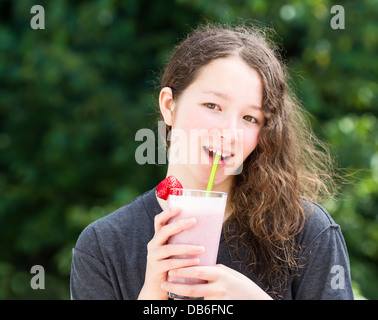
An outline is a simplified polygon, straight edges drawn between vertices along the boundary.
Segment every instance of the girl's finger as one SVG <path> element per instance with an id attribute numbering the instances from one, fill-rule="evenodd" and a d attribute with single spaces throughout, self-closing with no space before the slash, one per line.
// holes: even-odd
<path id="1" fill-rule="evenodd" d="M 182 278 L 192 278 L 204 280 L 211 282 L 216 281 L 221 275 L 222 270 L 216 267 L 210 266 L 197 266 L 193 267 L 183 268 L 168 271 L 169 276 L 173 277 Z"/>
<path id="2" fill-rule="evenodd" d="M 156 249 L 155 258 L 158 260 L 163 260 L 173 256 L 198 255 L 203 253 L 205 249 L 204 248 L 203 246 L 190 245 L 182 244 L 170 244 L 163 246 L 157 250 Z M 186 257 L 181 257 L 184 258 Z"/>
<path id="3" fill-rule="evenodd" d="M 183 259 L 181 258 L 179 259 L 167 259 L 160 262 L 160 267 L 162 272 L 167 272 L 170 270 L 178 268 L 183 268 L 190 267 L 198 265 L 200 259 L 196 258 L 187 258 Z"/>
<path id="4" fill-rule="evenodd" d="M 179 214 L 181 210 L 178 208 L 171 208 L 161 212 L 160 214 L 156 215 L 154 219 L 154 223 L 155 233 L 159 231 L 164 225 L 166 225 L 169 220 Z"/>
<path id="5" fill-rule="evenodd" d="M 204 297 L 208 296 L 211 292 L 211 290 L 213 290 L 209 284 L 187 284 L 171 282 L 166 281 L 161 284 L 161 288 L 166 291 L 169 292 L 182 296 L 191 297 Z"/>
<path id="6" fill-rule="evenodd" d="M 168 241 L 169 237 L 180 232 L 190 228 L 194 226 L 196 222 L 196 218 L 191 218 L 189 219 L 185 219 L 179 220 L 169 224 L 165 225 L 155 234 L 156 238 L 156 242 L 161 245 L 165 244 Z"/>

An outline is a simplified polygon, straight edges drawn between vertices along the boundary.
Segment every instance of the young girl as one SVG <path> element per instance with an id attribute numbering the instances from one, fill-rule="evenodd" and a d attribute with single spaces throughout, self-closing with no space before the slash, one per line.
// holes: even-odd
<path id="1" fill-rule="evenodd" d="M 167 209 L 166 202 L 156 197 L 156 187 L 111 214 L 93 223 L 82 232 L 74 249 L 71 276 L 71 294 L 73 299 L 167 299 L 167 291 L 178 295 L 210 299 L 353 299 L 348 254 L 340 228 L 323 208 L 315 202 L 332 193 L 332 171 L 329 157 L 308 126 L 303 112 L 288 88 L 286 72 L 275 47 L 266 40 L 263 32 L 254 28 L 207 25 L 198 29 L 177 47 L 163 74 L 159 99 L 160 110 L 171 141 L 167 176 L 174 175 L 185 188 L 205 190 L 211 170 L 213 150 L 223 152 L 212 190 L 228 192 L 228 196 L 223 229 L 216 266 L 197 266 L 199 259 L 169 259 L 174 255 L 197 255 L 203 252 L 203 246 L 167 244 L 168 237 L 194 226 L 194 220 L 181 220 L 167 224 L 170 219 L 179 214 L 178 210 Z M 207 280 L 205 284 L 185 284 L 166 282 L 168 272 L 172 276 Z"/>

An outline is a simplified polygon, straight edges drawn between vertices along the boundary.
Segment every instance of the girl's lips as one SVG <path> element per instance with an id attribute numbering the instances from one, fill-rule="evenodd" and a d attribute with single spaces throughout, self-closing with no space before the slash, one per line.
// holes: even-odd
<path id="1" fill-rule="evenodd" d="M 217 150 L 206 147 L 203 147 L 204 150 L 209 157 L 210 161 L 210 165 L 211 164 L 213 163 L 214 155 L 217 152 L 215 151 Z M 226 162 L 234 155 L 228 154 L 224 152 L 221 157 L 221 158 L 219 162 L 219 166 L 222 167 L 226 165 Z"/>

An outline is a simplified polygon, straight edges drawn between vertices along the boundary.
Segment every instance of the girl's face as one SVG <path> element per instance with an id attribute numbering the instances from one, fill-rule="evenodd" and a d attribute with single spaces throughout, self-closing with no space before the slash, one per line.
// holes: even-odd
<path id="1" fill-rule="evenodd" d="M 171 145 L 169 151 L 169 170 L 182 180 L 185 187 L 205 189 L 208 181 L 213 161 L 215 150 L 223 152 L 214 183 L 214 190 L 224 190 L 229 187 L 234 175 L 241 172 L 243 162 L 248 157 L 258 144 L 259 133 L 264 121 L 264 116 L 261 109 L 262 105 L 262 83 L 257 72 L 238 57 L 233 56 L 225 58 L 216 59 L 201 69 L 195 80 L 181 95 L 178 100 L 170 100 L 169 105 L 172 112 L 171 118 L 165 116 L 166 123 L 172 126 Z M 160 104 L 164 102 L 164 87 L 160 97 Z M 166 103 L 169 99 L 169 95 L 165 95 Z"/>

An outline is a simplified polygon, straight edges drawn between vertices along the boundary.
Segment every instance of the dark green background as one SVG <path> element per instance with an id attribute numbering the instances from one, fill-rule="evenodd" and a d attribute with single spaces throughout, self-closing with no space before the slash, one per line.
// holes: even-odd
<path id="1" fill-rule="evenodd" d="M 156 1 L 150 0 L 52 0 L 48 1 L 0 0 L 0 286 L 0 299 L 69 299 L 69 278 L 72 248 L 83 228 L 91 222 L 107 214 L 157 184 L 165 175 L 165 165 L 138 165 L 135 160 L 135 149 L 142 143 L 135 141 L 135 134 L 140 128 L 157 128 L 156 110 L 158 78 L 175 44 L 190 30 L 205 20 L 221 22 L 255 21 L 276 30 L 275 40 L 281 44 L 283 56 L 289 66 L 295 91 L 306 109 L 313 114 L 312 123 L 317 134 L 330 143 L 338 164 L 349 176 L 337 201 L 327 201 L 323 204 L 341 226 L 350 254 L 354 292 L 357 298 L 378 299 L 378 115 L 377 97 L 378 1 L 295 1 L 227 0 L 219 1 L 197 0 Z M 45 30 L 34 30 L 30 27 L 31 7 L 40 3 L 45 9 Z M 332 30 L 330 8 L 337 3 L 345 8 L 345 30 Z M 32 265 L 43 265 L 46 276 L 44 290 L 31 290 Z"/>

